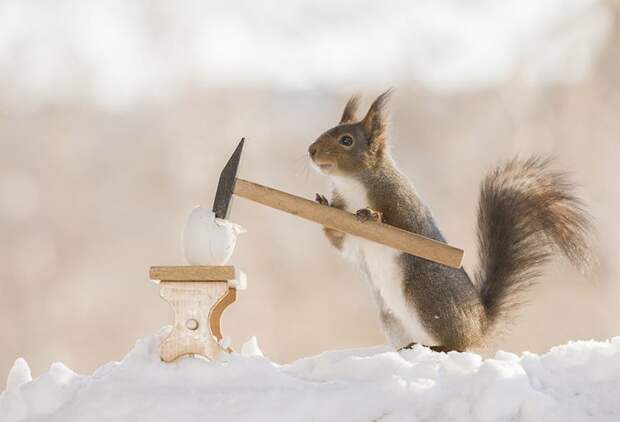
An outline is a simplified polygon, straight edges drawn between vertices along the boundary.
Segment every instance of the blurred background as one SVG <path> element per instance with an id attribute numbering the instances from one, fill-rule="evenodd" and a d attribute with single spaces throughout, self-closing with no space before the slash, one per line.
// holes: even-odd
<path id="1" fill-rule="evenodd" d="M 392 103 L 392 144 L 398 163 L 430 205 L 450 243 L 466 249 L 465 267 L 471 271 L 477 266 L 474 225 L 479 183 L 491 166 L 516 154 L 546 153 L 557 157 L 556 165 L 571 172 L 598 223 L 601 266 L 595 274 L 579 276 L 563 259 L 553 263 L 515 322 L 489 349 L 542 352 L 556 344 L 578 339 L 601 339 L 620 334 L 620 222 L 620 189 L 618 185 L 620 162 L 620 2 L 599 0 L 344 1 L 230 2 L 190 1 L 48 1 L 0 0 L 0 374 L 6 374 L 17 356 L 26 357 L 36 376 L 58 359 L 78 372 L 89 372 L 107 361 L 121 359 L 137 338 L 148 335 L 171 321 L 171 311 L 148 279 L 149 265 L 181 265 L 180 232 L 194 204 L 211 205 L 219 172 L 241 136 L 248 137 L 240 176 L 307 197 L 327 192 L 327 181 L 310 168 L 305 149 L 320 133 L 337 123 L 346 100 L 354 92 L 365 93 L 365 106 L 387 87 L 396 87 Z M 384 343 L 370 294 L 358 274 L 331 249 L 318 226 L 238 198 L 230 217 L 249 231 L 239 239 L 233 263 L 248 273 L 249 286 L 224 316 L 223 326 L 236 348 L 254 334 L 267 357 L 281 363 L 330 349 L 360 347 Z"/>

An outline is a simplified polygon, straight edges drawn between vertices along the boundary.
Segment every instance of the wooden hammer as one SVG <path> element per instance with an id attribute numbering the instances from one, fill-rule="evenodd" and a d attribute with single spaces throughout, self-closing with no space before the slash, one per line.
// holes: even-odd
<path id="1" fill-rule="evenodd" d="M 236 177 L 238 167 L 244 142 L 242 139 L 221 173 L 213 206 L 213 210 L 217 218 L 226 218 L 231 198 L 233 194 L 253 201 L 323 225 L 330 228 L 379 243 L 428 260 L 454 268 L 461 268 L 464 251 L 450 245 L 384 223 L 372 221 L 360 222 L 354 214 L 300 197 L 245 180 Z"/>

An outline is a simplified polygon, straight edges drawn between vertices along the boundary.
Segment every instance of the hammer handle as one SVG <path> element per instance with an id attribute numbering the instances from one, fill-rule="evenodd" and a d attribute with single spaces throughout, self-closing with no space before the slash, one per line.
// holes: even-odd
<path id="1" fill-rule="evenodd" d="M 255 183 L 238 178 L 235 183 L 234 194 L 253 201 L 297 216 L 349 234 L 367 239 L 440 264 L 459 269 L 462 263 L 464 251 L 444 243 L 386 224 L 372 221 L 360 222 L 355 215 L 339 209 L 319 204 L 315 202 Z"/>

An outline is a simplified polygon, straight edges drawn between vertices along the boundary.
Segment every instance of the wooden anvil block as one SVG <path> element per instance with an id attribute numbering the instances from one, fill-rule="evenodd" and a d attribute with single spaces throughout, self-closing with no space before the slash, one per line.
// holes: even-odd
<path id="1" fill-rule="evenodd" d="M 150 268 L 150 280 L 160 280 L 160 296 L 170 304 L 174 312 L 174 320 L 172 332 L 160 345 L 160 356 L 163 361 L 170 362 L 184 356 L 200 355 L 212 360 L 216 359 L 221 351 L 232 351 L 221 346 L 222 335 L 220 323 L 221 316 L 225 308 L 236 300 L 236 289 L 245 289 L 245 275 L 231 266 L 162 266 Z"/>

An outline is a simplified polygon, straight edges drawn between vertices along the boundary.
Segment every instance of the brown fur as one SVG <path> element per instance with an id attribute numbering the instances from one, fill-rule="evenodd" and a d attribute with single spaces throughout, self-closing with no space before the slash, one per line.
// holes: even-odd
<path id="1" fill-rule="evenodd" d="M 355 95 L 350 98 L 345 106 L 342 117 L 341 116 L 340 124 L 348 123 L 352 123 L 357 120 L 356 116 L 359 105 L 359 96 Z"/>
<path id="2" fill-rule="evenodd" d="M 582 202 L 571 191 L 571 186 L 565 174 L 551 171 L 549 159 L 533 157 L 526 160 L 514 159 L 494 169 L 485 179 L 481 188 L 478 215 L 478 236 L 480 267 L 475 276 L 489 322 L 508 317 L 519 303 L 519 297 L 535 280 L 540 274 L 543 265 L 551 257 L 554 244 L 580 271 L 586 271 L 594 260 L 591 253 L 591 236 L 593 231 L 588 215 L 584 210 Z"/>
<path id="3" fill-rule="evenodd" d="M 399 284 L 406 299 L 416 311 L 425 329 L 440 342 L 438 350 L 461 350 L 480 345 L 499 321 L 510 317 L 520 297 L 536 278 L 556 247 L 580 269 L 591 263 L 590 244 L 592 227 L 580 201 L 571 191 L 571 186 L 564 175 L 550 170 L 548 160 L 531 158 L 527 160 L 514 159 L 490 172 L 481 186 L 478 219 L 480 265 L 473 284 L 464 269 L 453 269 L 404 253 L 398 258 L 404 278 L 393 282 Z M 352 97 L 345 108 L 340 124 L 321 135 L 309 148 L 311 159 L 329 175 L 355 179 L 365 187 L 369 208 L 380 213 L 386 223 L 441 241 L 445 241 L 429 209 L 422 201 L 409 181 L 396 167 L 388 151 L 385 109 L 391 90 L 376 98 L 363 120 L 355 121 L 359 98 Z M 401 325 L 379 297 L 380 315 L 389 336 L 404 332 Z M 341 250 L 346 234 L 325 228 L 326 236 L 336 248 Z M 338 190 L 333 190 L 331 206 L 343 209 L 347 206 Z M 391 342 L 400 347 L 417 342 L 415 338 L 402 339 L 400 335 Z M 343 145 L 342 140 L 347 135 L 353 139 L 353 145 Z"/>

